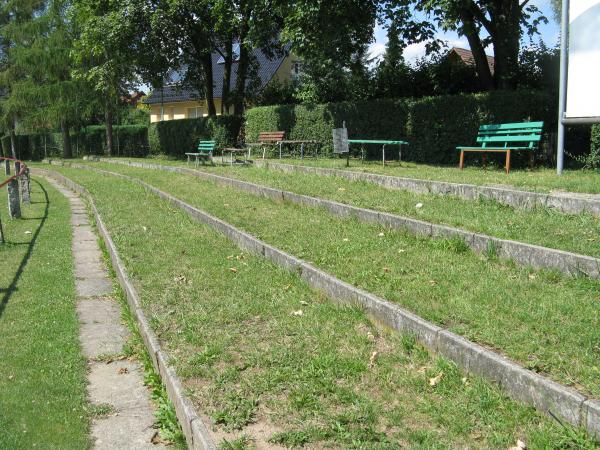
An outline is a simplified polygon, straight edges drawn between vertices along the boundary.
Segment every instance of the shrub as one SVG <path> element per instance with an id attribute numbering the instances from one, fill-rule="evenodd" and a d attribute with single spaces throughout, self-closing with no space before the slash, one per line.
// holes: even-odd
<path id="1" fill-rule="evenodd" d="M 148 127 L 143 125 L 123 125 L 121 126 L 113 126 L 113 150 L 114 156 L 135 156 L 140 157 L 147 156 L 149 147 L 148 142 Z M 80 131 L 72 134 L 72 140 L 73 152 L 78 155 L 101 154 L 106 154 L 106 127 L 103 125 L 96 125 L 86 127 Z"/>
<path id="2" fill-rule="evenodd" d="M 46 156 L 59 156 L 61 152 L 60 144 L 60 135 L 49 134 L 41 134 L 15 135 L 16 153 L 18 159 L 27 160 L 40 160 Z M 3 155 L 8 157 L 12 156 L 10 136 L 3 136 L 1 139 L 2 151 Z"/>
<path id="3" fill-rule="evenodd" d="M 196 147 L 199 140 L 215 140 L 217 148 L 232 146 L 236 144 L 241 123 L 241 119 L 231 116 L 219 116 L 214 118 L 202 118 L 165 121 L 152 123 L 148 130 L 148 136 L 150 153 L 181 157 L 187 152 L 193 151 Z"/>
<path id="4" fill-rule="evenodd" d="M 556 105 L 552 95 L 535 91 L 523 91 L 505 92 L 498 91 L 486 93 L 430 97 L 418 99 L 377 100 L 373 101 L 336 103 L 316 105 L 284 105 L 260 107 L 248 110 L 246 114 L 246 142 L 257 141 L 260 131 L 285 131 L 288 139 L 315 139 L 323 142 L 323 151 L 328 154 L 332 149 L 331 129 L 340 127 L 345 120 L 350 138 L 381 139 L 406 139 L 410 144 L 403 152 L 407 159 L 420 162 L 448 164 L 457 162 L 456 146 L 473 144 L 479 125 L 487 123 L 514 122 L 533 120 L 543 120 L 547 131 L 553 131 L 556 124 Z M 369 148 L 368 157 L 379 157 L 381 151 L 377 148 Z"/>
<path id="5" fill-rule="evenodd" d="M 596 124 L 591 127 L 590 150 L 589 154 L 579 155 L 573 157 L 576 161 L 582 164 L 584 169 L 600 169 L 600 125 Z"/>

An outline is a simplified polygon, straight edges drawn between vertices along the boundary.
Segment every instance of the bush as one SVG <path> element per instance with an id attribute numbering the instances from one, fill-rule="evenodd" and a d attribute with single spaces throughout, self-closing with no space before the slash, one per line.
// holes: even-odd
<path id="1" fill-rule="evenodd" d="M 241 123 L 241 119 L 231 116 L 220 116 L 213 118 L 206 118 L 186 119 L 156 122 L 151 124 L 148 130 L 150 154 L 160 154 L 178 157 L 183 157 L 185 153 L 195 149 L 199 140 L 216 140 L 216 148 L 230 147 L 236 144 Z"/>
<path id="2" fill-rule="evenodd" d="M 60 135 L 52 134 L 41 134 L 15 135 L 16 153 L 18 159 L 27 160 L 41 160 L 46 156 L 53 157 L 61 155 L 60 139 Z M 2 151 L 3 155 L 8 157 L 12 156 L 10 136 L 3 136 L 1 139 Z"/>
<path id="3" fill-rule="evenodd" d="M 600 125 L 596 124 L 591 127 L 590 150 L 589 154 L 573 156 L 576 161 L 582 164 L 584 169 L 600 169 Z"/>
<path id="4" fill-rule="evenodd" d="M 503 92 L 498 91 L 486 93 L 430 97 L 418 99 L 404 99 L 338 103 L 315 105 L 283 105 L 252 108 L 246 112 L 246 142 L 257 141 L 260 131 L 285 131 L 288 139 L 314 139 L 322 141 L 325 154 L 332 151 L 332 128 L 341 127 L 345 120 L 351 138 L 380 139 L 406 139 L 410 144 L 403 152 L 403 156 L 412 161 L 442 164 L 455 164 L 457 160 L 456 145 L 473 145 L 479 125 L 487 123 L 514 122 L 533 120 L 544 120 L 546 131 L 554 131 L 556 124 L 556 102 L 552 95 L 535 91 L 521 91 Z M 380 148 L 369 148 L 368 156 L 380 158 Z M 543 149 L 538 152 L 543 156 Z"/>

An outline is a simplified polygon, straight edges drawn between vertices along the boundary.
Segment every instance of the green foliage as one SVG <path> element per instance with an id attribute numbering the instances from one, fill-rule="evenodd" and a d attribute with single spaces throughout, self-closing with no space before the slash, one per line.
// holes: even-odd
<path id="1" fill-rule="evenodd" d="M 597 125 L 593 125 L 591 129 L 590 150 L 589 154 L 579 155 L 573 157 L 576 161 L 582 164 L 584 169 L 600 169 L 600 125 L 595 124 Z"/>
<path id="2" fill-rule="evenodd" d="M 193 151 L 196 147 L 199 139 L 215 140 L 217 149 L 222 147 L 235 145 L 242 120 L 232 116 L 219 116 L 211 118 L 184 119 L 152 123 L 148 129 L 149 148 L 151 154 L 160 154 L 178 157 L 182 157 L 187 152 Z"/>
<path id="3" fill-rule="evenodd" d="M 325 154 L 332 151 L 331 132 L 345 121 L 351 137 L 373 139 L 396 139 L 405 138 L 411 143 L 403 152 L 403 157 L 414 161 L 434 163 L 456 163 L 456 146 L 473 144 L 479 125 L 486 123 L 513 122 L 531 120 L 543 120 L 548 131 L 556 121 L 555 106 L 552 96 L 541 92 L 531 91 L 504 92 L 495 91 L 486 93 L 450 96 L 427 97 L 420 99 L 406 99 L 335 103 L 316 105 L 283 105 L 254 108 L 246 112 L 246 142 L 256 141 L 261 131 L 285 131 L 288 139 L 316 139 L 322 141 Z M 372 152 L 370 156 L 380 155 L 380 148 L 366 149 Z"/>
<path id="4" fill-rule="evenodd" d="M 15 140 L 16 155 L 18 159 L 27 160 L 40 160 L 46 157 L 56 157 L 61 155 L 62 149 L 62 136 L 58 133 L 48 133 L 44 134 L 38 134 L 16 135 Z M 10 136 L 4 136 L 0 139 L 2 147 L 2 152 L 4 156 L 11 156 L 11 151 Z"/>
<path id="5" fill-rule="evenodd" d="M 140 125 L 113 126 L 114 142 L 114 155 L 121 156 L 147 156 L 148 152 L 148 126 Z M 102 154 L 106 154 L 106 129 L 104 125 L 96 125 L 94 126 L 89 126 L 74 134 L 73 137 L 79 155 Z"/>

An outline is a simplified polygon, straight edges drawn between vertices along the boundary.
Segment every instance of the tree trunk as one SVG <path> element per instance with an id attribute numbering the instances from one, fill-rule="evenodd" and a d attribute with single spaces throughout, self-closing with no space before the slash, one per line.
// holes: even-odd
<path id="1" fill-rule="evenodd" d="M 216 116 L 216 109 L 214 101 L 214 87 L 213 70 L 212 57 L 210 53 L 205 53 L 201 58 L 201 64 L 203 68 L 204 76 L 204 87 L 206 103 L 207 103 L 208 115 L 210 117 Z"/>
<path id="2" fill-rule="evenodd" d="M 11 118 L 10 128 L 9 133 L 10 136 L 11 150 L 12 157 L 16 159 L 17 158 L 16 143 L 16 136 L 15 132 L 16 122 L 14 118 Z"/>
<path id="3" fill-rule="evenodd" d="M 231 72 L 233 60 L 233 38 L 230 36 L 227 41 L 225 47 L 224 70 L 223 83 L 222 94 L 221 113 L 222 115 L 229 114 L 230 97 L 231 76 Z"/>
<path id="4" fill-rule="evenodd" d="M 474 59 L 476 71 L 483 90 L 494 90 L 494 79 L 488 63 L 487 56 L 476 27 L 474 21 L 472 14 L 464 9 L 461 9 L 461 20 L 463 24 L 463 30 L 464 34 L 467 38 Z"/>
<path id="5" fill-rule="evenodd" d="M 61 128 L 63 144 L 63 159 L 68 159 L 72 158 L 72 150 L 70 134 L 69 126 L 67 125 L 66 121 L 61 121 Z"/>
<path id="6" fill-rule="evenodd" d="M 509 30 L 501 26 L 492 38 L 494 48 L 495 60 L 495 75 L 496 85 L 498 89 L 516 89 L 517 81 L 516 75 L 518 66 L 519 48 L 519 34 L 515 35 Z"/>
<path id="7" fill-rule="evenodd" d="M 239 57 L 235 89 L 234 112 L 234 116 L 239 117 L 243 115 L 244 111 L 246 92 L 246 86 L 247 74 L 249 67 L 249 58 L 250 56 L 248 47 L 245 40 L 249 30 L 248 19 L 246 18 L 242 23 L 240 27 L 239 40 Z"/>
<path id="8" fill-rule="evenodd" d="M 106 152 L 108 156 L 113 156 L 113 113 L 112 108 L 108 100 L 105 107 L 105 116 L 106 138 Z"/>

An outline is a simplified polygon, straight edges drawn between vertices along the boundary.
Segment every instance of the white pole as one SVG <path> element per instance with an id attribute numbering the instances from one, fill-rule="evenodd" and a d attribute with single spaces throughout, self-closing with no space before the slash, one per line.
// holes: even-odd
<path id="1" fill-rule="evenodd" d="M 557 174 L 562 175 L 564 164 L 565 127 L 563 123 L 564 114 L 566 110 L 567 88 L 568 66 L 568 51 L 569 29 L 569 0 L 562 0 L 561 25 L 560 69 L 559 100 L 558 123 L 557 150 Z"/>

